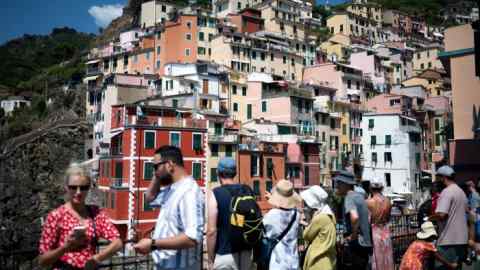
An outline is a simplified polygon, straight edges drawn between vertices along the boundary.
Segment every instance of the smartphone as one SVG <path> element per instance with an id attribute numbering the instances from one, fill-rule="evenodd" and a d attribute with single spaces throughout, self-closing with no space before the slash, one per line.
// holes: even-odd
<path id="1" fill-rule="evenodd" d="M 84 226 L 76 226 L 75 228 L 74 226 L 73 233 L 74 231 L 74 236 L 78 239 L 80 239 L 86 237 L 86 227 Z"/>

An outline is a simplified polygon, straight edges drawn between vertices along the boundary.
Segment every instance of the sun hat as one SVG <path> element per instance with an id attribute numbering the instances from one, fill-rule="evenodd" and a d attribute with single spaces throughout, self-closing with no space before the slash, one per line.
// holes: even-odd
<path id="1" fill-rule="evenodd" d="M 281 179 L 283 180 L 278 181 L 272 190 L 272 192 L 268 202 L 272 205 L 279 207 L 288 209 L 295 208 L 301 202 L 301 198 L 298 193 L 294 191 L 293 183 L 287 180 Z"/>
<path id="2" fill-rule="evenodd" d="M 350 185 L 354 185 L 357 184 L 355 180 L 354 179 L 354 175 L 350 172 L 344 170 L 340 170 L 338 174 L 332 179 L 337 182 L 342 182 Z"/>
<path id="3" fill-rule="evenodd" d="M 217 171 L 219 173 L 224 173 L 229 175 L 236 174 L 236 163 L 234 159 L 229 157 L 225 157 L 221 159 L 220 160 L 218 164 Z"/>
<path id="4" fill-rule="evenodd" d="M 422 239 L 426 239 L 432 236 L 437 236 L 437 233 L 434 226 L 432 222 L 428 221 L 425 221 L 421 226 L 421 231 L 417 233 L 417 238 Z"/>
<path id="5" fill-rule="evenodd" d="M 322 187 L 315 185 L 301 192 L 300 191 L 300 195 L 303 200 L 308 207 L 318 210 L 321 213 L 329 214 L 333 215 L 333 213 L 330 207 L 326 203 L 327 198 L 328 200 L 328 194 Z"/>
<path id="6" fill-rule="evenodd" d="M 382 181 L 377 177 L 375 177 L 370 183 L 370 187 L 375 189 L 379 189 L 384 187 L 383 181 Z"/>
<path id="7" fill-rule="evenodd" d="M 441 166 L 436 172 L 436 175 L 446 176 L 447 177 L 451 177 L 455 174 L 454 169 L 447 165 L 443 165 L 445 166 Z"/>

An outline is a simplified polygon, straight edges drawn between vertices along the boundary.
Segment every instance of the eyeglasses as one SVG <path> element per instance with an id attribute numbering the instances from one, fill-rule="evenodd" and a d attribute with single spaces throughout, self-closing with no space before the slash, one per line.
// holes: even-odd
<path id="1" fill-rule="evenodd" d="M 80 189 L 80 191 L 88 191 L 90 189 L 90 185 L 68 185 L 69 190 L 72 191 L 78 191 L 76 190 Z"/>
<path id="2" fill-rule="evenodd" d="M 157 163 L 154 163 L 153 166 L 154 170 L 156 171 L 160 165 L 164 164 L 168 162 L 168 160 L 164 160 L 166 161 L 161 161 Z"/>

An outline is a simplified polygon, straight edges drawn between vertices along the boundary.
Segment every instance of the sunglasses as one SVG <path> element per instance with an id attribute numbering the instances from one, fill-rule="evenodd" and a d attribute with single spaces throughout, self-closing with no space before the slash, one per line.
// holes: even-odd
<path id="1" fill-rule="evenodd" d="M 90 189 L 90 185 L 68 185 L 69 190 L 72 191 L 77 191 L 79 189 L 82 191 L 88 191 Z"/>
<path id="2" fill-rule="evenodd" d="M 161 161 L 157 163 L 155 163 L 154 162 L 153 167 L 155 171 L 157 170 L 159 166 L 168 162 L 169 161 Z"/>

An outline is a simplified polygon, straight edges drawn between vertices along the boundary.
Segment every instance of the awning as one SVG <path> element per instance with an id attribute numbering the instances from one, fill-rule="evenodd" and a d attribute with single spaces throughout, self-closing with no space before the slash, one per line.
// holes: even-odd
<path id="1" fill-rule="evenodd" d="M 91 60 L 87 62 L 86 61 L 86 65 L 98 63 L 100 62 L 100 59 L 93 59 L 95 60 Z"/>
<path id="2" fill-rule="evenodd" d="M 98 75 L 93 76 L 85 77 L 83 80 L 84 83 L 87 83 L 88 81 L 95 80 L 100 76 Z"/>

